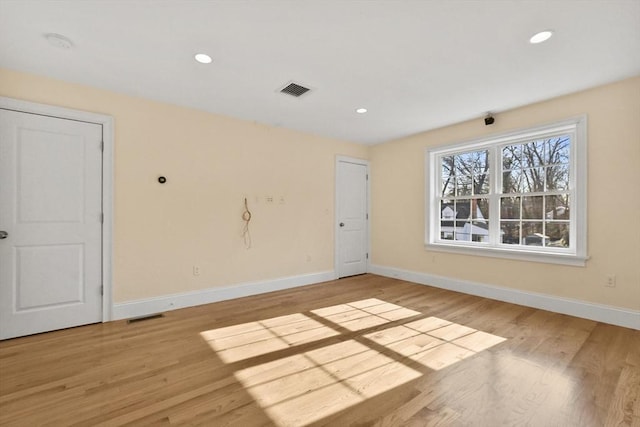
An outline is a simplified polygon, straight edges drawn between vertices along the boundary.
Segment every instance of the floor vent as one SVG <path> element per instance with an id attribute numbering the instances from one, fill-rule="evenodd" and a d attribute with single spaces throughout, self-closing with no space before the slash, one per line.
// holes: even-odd
<path id="1" fill-rule="evenodd" d="M 295 83 L 290 83 L 280 90 L 281 93 L 287 94 L 295 97 L 299 97 L 304 94 L 308 92 L 310 89 L 308 88 Z"/>
<path id="2" fill-rule="evenodd" d="M 164 314 L 160 313 L 156 313 L 158 314 L 153 314 L 139 317 L 133 318 L 127 320 L 127 323 L 134 323 L 142 321 L 150 320 L 164 317 Z"/>

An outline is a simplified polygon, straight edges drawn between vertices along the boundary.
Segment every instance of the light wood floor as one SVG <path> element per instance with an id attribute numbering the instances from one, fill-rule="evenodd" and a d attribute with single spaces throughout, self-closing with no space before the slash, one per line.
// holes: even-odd
<path id="1" fill-rule="evenodd" d="M 129 324 L 124 321 L 93 325 L 0 342 L 0 424 L 20 426 L 53 425 L 113 425 L 362 426 L 640 426 L 640 331 L 614 326 L 371 275 L 365 275 L 317 285 L 164 313 L 166 317 Z"/>

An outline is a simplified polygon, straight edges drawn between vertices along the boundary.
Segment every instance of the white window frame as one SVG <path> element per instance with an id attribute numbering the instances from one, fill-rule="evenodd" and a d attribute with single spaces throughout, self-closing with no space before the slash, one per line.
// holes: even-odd
<path id="1" fill-rule="evenodd" d="M 584 266 L 588 259 L 587 252 L 587 116 L 583 115 L 558 122 L 449 145 L 427 148 L 425 152 L 425 188 L 426 192 L 425 221 L 425 250 L 438 251 L 470 255 L 485 256 L 557 264 Z M 501 147 L 550 137 L 561 134 L 571 136 L 569 189 L 565 192 L 570 196 L 570 237 L 569 248 L 562 248 L 500 244 L 500 200 L 502 186 L 501 159 Z M 440 206 L 439 201 L 441 166 L 440 159 L 445 156 L 480 149 L 489 151 L 490 168 L 489 221 L 490 225 L 489 242 L 478 242 L 441 239 L 439 231 L 440 219 Z"/>

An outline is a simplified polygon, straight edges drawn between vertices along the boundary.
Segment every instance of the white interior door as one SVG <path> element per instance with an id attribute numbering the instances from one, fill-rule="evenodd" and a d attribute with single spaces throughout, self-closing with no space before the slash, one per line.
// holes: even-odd
<path id="1" fill-rule="evenodd" d="M 102 321 L 101 269 L 102 265 L 101 243 L 102 233 L 102 125 L 0 109 L 0 231 L 0 272 L 0 339 L 9 338 Z"/>
<path id="2" fill-rule="evenodd" d="M 366 273 L 368 260 L 368 166 L 366 162 L 355 159 L 351 160 L 338 158 L 337 163 L 336 190 L 336 218 L 337 226 L 336 231 L 337 277 L 344 277 Z"/>

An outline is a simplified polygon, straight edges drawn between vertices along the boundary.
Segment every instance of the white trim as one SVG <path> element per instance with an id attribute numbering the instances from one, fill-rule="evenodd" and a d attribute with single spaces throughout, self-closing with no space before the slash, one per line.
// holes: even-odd
<path id="1" fill-rule="evenodd" d="M 334 279 L 338 279 L 340 274 L 340 269 L 339 250 L 340 246 L 339 235 L 339 194 L 338 185 L 339 187 L 338 177 L 339 163 L 344 162 L 356 164 L 365 166 L 367 178 L 371 172 L 369 170 L 370 164 L 368 160 L 340 155 L 336 155 L 334 177 L 335 175 L 334 204 L 334 269 L 335 275 Z M 366 261 L 366 272 L 368 272 L 372 255 L 371 250 L 371 220 L 370 216 L 371 210 L 371 200 L 370 179 L 367 179 L 366 185 L 367 211 L 367 249 L 368 257 Z"/>
<path id="2" fill-rule="evenodd" d="M 370 265 L 370 272 L 377 275 L 409 281 L 415 283 L 464 293 L 525 306 L 540 309 L 620 326 L 640 330 L 640 311 L 638 311 L 572 299 L 553 296 L 545 294 L 511 289 L 498 286 L 462 280 L 378 265 Z"/>
<path id="3" fill-rule="evenodd" d="M 466 246 L 463 244 L 454 245 L 434 244 L 425 244 L 425 250 L 439 252 L 477 256 L 499 258 L 535 262 L 583 267 L 589 259 L 589 257 L 582 257 L 574 255 L 569 255 L 561 253 L 544 252 L 520 251 L 516 249 L 507 249 L 492 247 L 482 247 L 480 251 L 478 246 Z"/>
<path id="4" fill-rule="evenodd" d="M 252 282 L 223 287 L 219 287 L 162 296 L 119 303 L 115 303 L 113 309 L 113 320 L 125 319 L 163 312 L 172 310 L 244 297 L 324 282 L 333 280 L 335 276 L 334 271 L 325 271 L 310 274 L 287 277 L 256 282 Z"/>
<path id="5" fill-rule="evenodd" d="M 51 105 L 35 103 L 6 97 L 0 97 L 0 108 L 22 112 L 73 120 L 97 124 L 102 126 L 104 148 L 103 155 L 102 188 L 102 203 L 104 218 L 102 230 L 102 273 L 103 295 L 102 322 L 112 321 L 112 290 L 113 228 L 113 154 L 114 146 L 113 117 L 101 114 L 70 109 Z"/>

